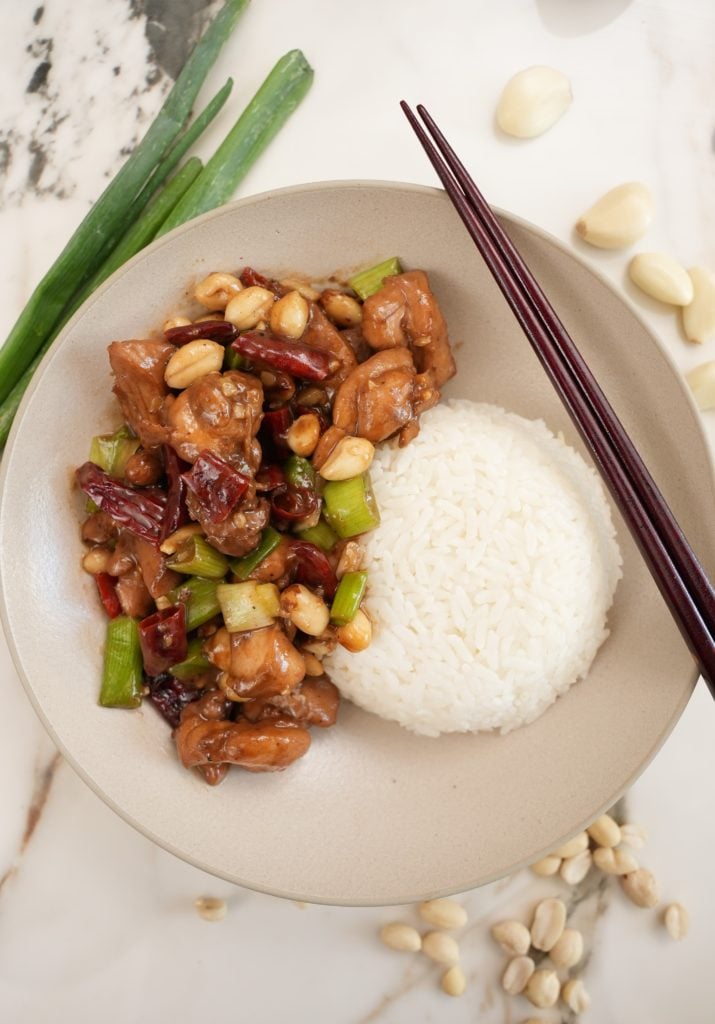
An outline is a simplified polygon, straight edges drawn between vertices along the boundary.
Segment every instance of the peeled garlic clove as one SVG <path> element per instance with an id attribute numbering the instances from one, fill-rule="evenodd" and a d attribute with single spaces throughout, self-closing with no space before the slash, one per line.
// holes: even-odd
<path id="1" fill-rule="evenodd" d="M 647 294 L 662 302 L 678 306 L 686 306 L 692 301 L 694 293 L 693 283 L 687 271 L 671 257 L 661 252 L 640 253 L 633 258 L 629 266 L 629 275 L 634 284 Z"/>
<path id="2" fill-rule="evenodd" d="M 572 102 L 572 94 L 569 79 L 562 73 L 547 66 L 534 66 L 519 72 L 510 79 L 504 88 L 497 107 L 496 118 L 499 128 L 505 133 L 520 138 L 531 138 L 541 135 L 554 125 L 566 111 Z"/>
<path id="3" fill-rule="evenodd" d="M 692 391 L 696 403 L 702 411 L 715 408 L 715 361 L 709 361 L 696 367 L 686 375 L 686 379 Z"/>
<path id="4" fill-rule="evenodd" d="M 715 336 L 715 275 L 705 267 L 693 267 L 688 271 L 693 287 L 694 292 L 692 302 L 682 310 L 683 329 L 689 341 L 696 343 L 703 343 Z"/>
<path id="5" fill-rule="evenodd" d="M 576 231 L 586 242 L 597 247 L 607 249 L 619 249 L 628 247 L 640 239 L 650 225 L 654 210 L 654 201 L 650 190 L 640 182 L 629 182 L 616 187 L 603 195 L 577 222 Z"/>

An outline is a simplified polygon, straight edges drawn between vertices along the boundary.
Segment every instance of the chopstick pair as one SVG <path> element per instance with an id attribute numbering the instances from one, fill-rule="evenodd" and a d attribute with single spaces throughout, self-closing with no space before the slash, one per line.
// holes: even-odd
<path id="1" fill-rule="evenodd" d="M 715 698 L 715 590 L 632 442 L 563 324 L 471 177 L 423 105 L 416 108 L 434 143 L 407 103 L 402 100 L 401 107 L 431 161 L 450 198 L 585 443 L 644 558 L 710 690 Z"/>

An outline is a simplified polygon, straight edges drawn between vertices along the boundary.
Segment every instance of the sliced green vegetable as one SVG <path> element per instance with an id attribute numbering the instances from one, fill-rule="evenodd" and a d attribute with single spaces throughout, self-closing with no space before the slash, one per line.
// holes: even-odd
<path id="1" fill-rule="evenodd" d="M 160 227 L 202 170 L 202 162 L 196 157 L 192 157 L 177 173 L 160 193 L 149 204 L 130 228 L 122 237 L 108 257 L 73 300 L 67 318 L 73 314 L 99 286 L 106 279 L 116 270 L 152 241 Z"/>
<path id="2" fill-rule="evenodd" d="M 178 572 L 193 576 L 197 576 L 213 579 L 220 579 L 225 576 L 229 568 L 229 562 L 225 555 L 215 549 L 201 535 L 193 535 L 187 539 L 167 562 L 168 567 Z"/>
<path id="3" fill-rule="evenodd" d="M 220 612 L 220 606 L 216 594 L 217 580 L 198 577 L 192 577 L 169 593 L 168 598 L 175 605 L 181 602 L 185 604 L 186 630 L 190 632 L 209 621 Z"/>
<path id="4" fill-rule="evenodd" d="M 402 269 L 398 257 L 392 257 L 349 278 L 348 284 L 363 301 L 381 288 L 386 277 L 402 273 Z"/>
<path id="5" fill-rule="evenodd" d="M 368 473 L 342 481 L 331 481 L 326 484 L 323 491 L 323 514 L 329 525 L 341 539 L 352 537 L 375 528 L 380 523 L 380 516 L 370 483 Z"/>
<path id="6" fill-rule="evenodd" d="M 228 345 L 225 350 L 223 365 L 223 370 L 236 370 L 241 369 L 244 365 L 244 360 L 240 353 L 237 352 Z"/>
<path id="7" fill-rule="evenodd" d="M 255 161 L 298 105 L 310 87 L 314 73 L 301 50 L 292 50 L 279 59 L 224 141 L 159 231 L 159 236 L 186 221 L 226 202 Z"/>
<path id="8" fill-rule="evenodd" d="M 367 572 L 360 571 L 346 573 L 341 579 L 334 597 L 330 613 L 330 620 L 334 625 L 343 626 L 352 621 L 358 610 L 366 589 L 368 576 Z"/>
<path id="9" fill-rule="evenodd" d="M 252 580 L 232 584 L 218 584 L 217 595 L 226 627 L 229 633 L 241 632 L 271 625 L 280 612 L 279 591 L 273 583 L 260 584 Z"/>
<path id="10" fill-rule="evenodd" d="M 110 475 L 116 477 L 123 477 L 128 459 L 137 451 L 140 445 L 139 438 L 133 437 L 126 426 L 122 426 L 114 434 L 98 435 L 92 438 L 90 448 L 89 459 Z"/>
<path id="11" fill-rule="evenodd" d="M 36 289 L 17 320 L 0 352 L 0 402 L 8 396 L 60 318 L 69 298 L 74 295 L 91 273 L 98 260 L 105 256 L 137 215 L 135 202 L 163 157 L 180 134 L 202 85 L 221 48 L 249 0 L 227 0 L 192 52 L 163 105 L 141 142 L 92 207 Z"/>
<path id="12" fill-rule="evenodd" d="M 268 526 L 263 530 L 260 542 L 254 550 L 245 556 L 230 561 L 230 568 L 235 577 L 242 581 L 246 579 L 257 567 L 278 545 L 281 541 L 282 535 L 272 527 Z"/>
<path id="13" fill-rule="evenodd" d="M 312 465 L 308 459 L 294 454 L 289 457 L 285 464 L 284 469 L 285 475 L 288 483 L 297 488 L 305 488 L 314 490 L 316 485 L 316 473 Z"/>
<path id="14" fill-rule="evenodd" d="M 142 661 L 138 630 L 136 620 L 123 616 L 119 616 L 108 622 L 104 659 L 103 674 L 99 702 L 104 707 L 136 708 L 141 704 L 143 680 L 142 671 Z"/>
<path id="15" fill-rule="evenodd" d="M 183 661 L 172 666 L 170 670 L 171 674 L 180 679 L 188 679 L 207 671 L 212 667 L 210 662 L 203 651 L 204 638 L 200 637 L 196 637 L 188 642 L 187 656 Z"/>
<path id="16" fill-rule="evenodd" d="M 325 520 L 321 518 L 316 525 L 297 531 L 297 535 L 301 540 L 305 540 L 315 545 L 323 551 L 328 552 L 332 550 L 338 539 L 337 535 L 328 524 Z"/>

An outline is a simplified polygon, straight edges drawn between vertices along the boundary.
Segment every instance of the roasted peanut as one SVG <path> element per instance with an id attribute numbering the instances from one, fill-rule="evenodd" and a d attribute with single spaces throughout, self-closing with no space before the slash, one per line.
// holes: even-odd
<path id="1" fill-rule="evenodd" d="M 520 956 L 528 953 L 531 943 L 531 938 L 529 930 L 522 922 L 515 920 L 509 920 L 495 923 L 491 929 L 491 935 L 503 950 L 512 956 Z"/>
<path id="2" fill-rule="evenodd" d="M 458 964 L 460 958 L 459 947 L 455 939 L 443 932 L 433 932 L 426 933 L 422 940 L 422 951 L 433 960 L 448 967 Z"/>
<path id="3" fill-rule="evenodd" d="M 638 864 L 634 857 L 627 851 L 621 848 L 611 848 L 597 847 L 593 853 L 593 861 L 597 868 L 607 874 L 620 875 L 626 875 L 635 872 L 638 868 Z"/>
<path id="4" fill-rule="evenodd" d="M 676 941 L 682 940 L 688 932 L 690 923 L 689 914 L 685 907 L 681 903 L 675 902 L 667 906 L 663 914 L 663 922 L 669 935 Z"/>
<path id="5" fill-rule="evenodd" d="M 194 298 L 207 309 L 212 311 L 223 310 L 231 299 L 243 289 L 241 282 L 235 275 L 224 272 L 213 272 L 196 284 L 194 291 Z"/>
<path id="6" fill-rule="evenodd" d="M 224 317 L 240 330 L 249 330 L 255 328 L 260 321 L 268 317 L 275 300 L 272 291 L 258 286 L 250 286 L 237 293 L 230 301 L 226 307 Z"/>
<path id="7" fill-rule="evenodd" d="M 571 839 L 555 850 L 553 852 L 552 856 L 562 858 L 568 858 L 576 856 L 579 853 L 588 848 L 589 842 L 587 833 L 584 831 L 579 833 Z"/>
<path id="8" fill-rule="evenodd" d="M 92 575 L 96 575 L 107 572 L 107 568 L 112 556 L 112 552 L 107 548 L 99 546 L 90 549 L 84 556 L 82 562 L 83 569 L 88 573 Z"/>
<path id="9" fill-rule="evenodd" d="M 309 314 L 308 302 L 298 291 L 294 290 L 277 300 L 270 309 L 269 321 L 271 329 L 274 333 L 286 338 L 297 340 L 301 337 L 305 330 Z"/>
<path id="10" fill-rule="evenodd" d="M 428 923 L 434 926 L 445 929 L 451 929 L 463 927 L 467 922 L 467 913 L 463 906 L 450 898 L 440 898 L 421 903 L 419 907 L 420 916 Z"/>
<path id="11" fill-rule="evenodd" d="M 570 979 L 564 983 L 561 992 L 561 997 L 563 1001 L 574 1013 L 578 1014 L 584 1012 L 590 1005 L 591 1000 L 581 979 Z"/>
<path id="12" fill-rule="evenodd" d="M 625 894 L 632 903 L 641 908 L 652 908 L 658 904 L 660 897 L 660 890 L 657 880 L 650 870 L 646 868 L 639 868 L 620 877 L 620 884 Z"/>
<path id="13" fill-rule="evenodd" d="M 547 952 L 552 948 L 561 936 L 564 930 L 566 919 L 566 907 L 560 899 L 550 898 L 541 901 L 536 907 L 531 928 L 531 938 L 532 944 L 536 949 Z"/>
<path id="14" fill-rule="evenodd" d="M 523 992 L 534 972 L 535 968 L 534 962 L 529 956 L 521 955 L 510 960 L 505 969 L 502 976 L 501 983 L 504 990 L 511 995 L 517 995 Z"/>
<path id="15" fill-rule="evenodd" d="M 614 819 L 609 814 L 604 814 L 599 817 L 588 827 L 587 832 L 596 844 L 598 846 L 606 848 L 618 846 L 621 841 L 621 833 L 620 828 Z"/>
<path id="16" fill-rule="evenodd" d="M 534 1005 L 543 1009 L 549 1008 L 555 1005 L 559 997 L 560 985 L 556 971 L 545 969 L 534 971 L 528 982 L 524 993 L 529 1001 Z"/>
<path id="17" fill-rule="evenodd" d="M 419 951 L 422 945 L 421 937 L 415 928 L 403 922 L 392 922 L 384 925 L 380 930 L 380 938 L 383 943 L 390 948 L 397 951 L 414 952 Z"/>
<path id="18" fill-rule="evenodd" d="M 559 871 L 561 864 L 561 857 L 551 854 L 535 862 L 530 865 L 532 872 L 538 875 L 547 877 L 555 874 Z"/>
<path id="19" fill-rule="evenodd" d="M 347 436 L 340 439 L 320 467 L 319 472 L 324 479 L 331 481 L 346 480 L 366 472 L 372 463 L 375 451 L 374 445 L 368 440 L 358 437 Z"/>
<path id="20" fill-rule="evenodd" d="M 323 600 L 302 584 L 294 584 L 284 589 L 280 596 L 280 604 L 281 612 L 300 630 L 310 636 L 320 636 L 325 630 L 329 623 L 330 615 L 329 609 Z"/>
<path id="21" fill-rule="evenodd" d="M 295 454 L 306 457 L 311 455 L 315 449 L 320 437 L 320 421 L 317 415 L 313 413 L 305 413 L 294 420 L 286 432 L 286 441 L 289 447 Z"/>
<path id="22" fill-rule="evenodd" d="M 357 326 L 362 322 L 362 307 L 356 299 L 346 293 L 333 289 L 325 289 L 320 296 L 320 303 L 326 314 L 338 327 L 345 328 Z"/>
<path id="23" fill-rule="evenodd" d="M 372 624 L 366 613 L 359 608 L 351 622 L 337 629 L 337 639 L 342 646 L 353 653 L 357 653 L 365 649 L 370 645 L 372 638 Z"/>
<path id="24" fill-rule="evenodd" d="M 549 952 L 549 957 L 556 968 L 569 969 L 577 964 L 583 956 L 583 937 L 580 931 L 567 927 Z"/>
<path id="25" fill-rule="evenodd" d="M 444 992 L 449 995 L 455 997 L 460 996 L 466 991 L 466 979 L 464 974 L 458 964 L 449 968 L 443 975 L 441 979 L 441 986 Z"/>
<path id="26" fill-rule="evenodd" d="M 185 389 L 195 381 L 209 373 L 219 371 L 223 365 L 224 349 L 220 344 L 206 339 L 197 339 L 177 349 L 167 363 L 164 374 L 164 378 L 168 386 L 173 389 Z"/>

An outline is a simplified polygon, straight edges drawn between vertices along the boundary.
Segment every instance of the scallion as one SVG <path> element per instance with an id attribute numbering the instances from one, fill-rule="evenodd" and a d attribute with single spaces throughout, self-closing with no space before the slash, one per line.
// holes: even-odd
<path id="1" fill-rule="evenodd" d="M 122 426 L 114 434 L 98 435 L 92 438 L 89 456 L 90 461 L 96 464 L 111 476 L 122 477 L 129 459 L 137 450 L 140 445 L 139 439 L 132 436 L 126 426 Z"/>
<path id="2" fill-rule="evenodd" d="M 330 621 L 337 626 L 344 626 L 353 620 L 359 608 L 366 589 L 368 576 L 367 572 L 361 571 L 345 573 L 340 581 L 330 611 Z"/>
<path id="3" fill-rule="evenodd" d="M 250 575 L 257 567 L 278 545 L 281 541 L 282 535 L 272 527 L 268 526 L 263 531 L 258 546 L 251 552 L 243 557 L 230 560 L 230 567 L 233 574 L 239 581 L 247 580 Z"/>
<path id="4" fill-rule="evenodd" d="M 380 522 L 379 511 L 370 484 L 368 473 L 342 481 L 331 481 L 326 484 L 323 491 L 323 514 L 329 525 L 339 537 L 343 539 L 359 535 L 375 528 Z"/>
<path id="5" fill-rule="evenodd" d="M 348 279 L 348 284 L 363 301 L 381 288 L 386 277 L 402 273 L 401 263 L 397 257 L 392 257 L 372 267 L 362 271 Z"/>
<path id="6" fill-rule="evenodd" d="M 123 616 L 119 616 L 108 622 L 104 658 L 103 674 L 99 702 L 104 707 L 136 708 L 141 704 L 143 679 L 142 672 L 142 661 L 138 630 L 136 620 Z"/>
<path id="7" fill-rule="evenodd" d="M 240 632 L 256 629 L 271 625 L 280 612 L 279 593 L 277 588 L 273 583 L 259 584 L 252 580 L 231 584 L 218 584 L 217 595 L 226 628 L 229 633 Z"/>
<path id="8" fill-rule="evenodd" d="M 316 473 L 310 461 L 304 457 L 293 454 L 289 457 L 284 466 L 284 472 L 288 483 L 297 488 L 314 490 L 316 485 Z"/>
<path id="9" fill-rule="evenodd" d="M 229 562 L 225 555 L 214 548 L 200 535 L 193 535 L 187 539 L 167 562 L 168 567 L 183 574 L 213 579 L 220 579 L 226 575 L 229 567 Z"/>
<path id="10" fill-rule="evenodd" d="M 168 598 L 174 604 L 181 602 L 185 603 L 187 633 L 206 623 L 220 612 L 220 607 L 216 594 L 217 580 L 198 577 L 192 577 L 170 592 Z"/>
<path id="11" fill-rule="evenodd" d="M 194 676 L 202 674 L 211 668 L 211 663 L 203 652 L 204 638 L 200 637 L 196 637 L 189 641 L 188 649 L 186 658 L 181 662 L 172 666 L 170 670 L 171 675 L 183 680 L 192 678 Z"/>
<path id="12" fill-rule="evenodd" d="M 328 552 L 332 550 L 338 540 L 338 536 L 328 524 L 325 520 L 321 518 L 318 523 L 311 527 L 297 531 L 297 535 L 301 540 L 305 540 L 313 544 L 323 551 Z"/>

